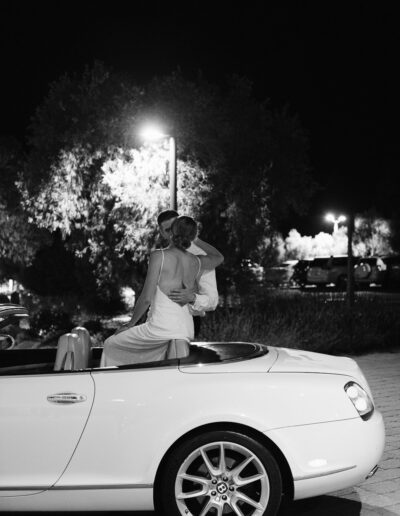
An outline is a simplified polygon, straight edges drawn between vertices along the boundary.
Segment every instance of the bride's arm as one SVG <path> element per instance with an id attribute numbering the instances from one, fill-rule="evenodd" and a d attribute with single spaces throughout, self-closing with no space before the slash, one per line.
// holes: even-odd
<path id="1" fill-rule="evenodd" d="M 117 330 L 115 333 L 118 333 L 127 329 L 135 325 L 142 317 L 149 307 L 154 296 L 158 280 L 161 264 L 161 251 L 153 251 L 150 256 L 149 265 L 144 285 L 141 293 L 134 307 L 133 313 L 130 321 Z"/>
<path id="2" fill-rule="evenodd" d="M 205 252 L 207 256 L 201 255 L 197 255 L 201 262 L 201 266 L 203 270 L 210 270 L 214 269 L 218 266 L 224 261 L 224 257 L 216 248 L 197 237 L 193 243 Z"/>

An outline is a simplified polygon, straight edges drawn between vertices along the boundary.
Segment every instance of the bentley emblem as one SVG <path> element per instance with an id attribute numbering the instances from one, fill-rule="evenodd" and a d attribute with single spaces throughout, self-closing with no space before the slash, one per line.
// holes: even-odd
<path id="1" fill-rule="evenodd" d="M 223 494 L 227 492 L 228 488 L 227 488 L 226 484 L 221 482 L 217 486 L 217 490 L 219 494 Z"/>

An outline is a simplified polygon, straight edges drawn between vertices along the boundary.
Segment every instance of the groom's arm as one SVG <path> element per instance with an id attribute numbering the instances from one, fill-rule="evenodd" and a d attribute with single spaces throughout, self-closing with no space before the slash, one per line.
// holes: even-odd
<path id="1" fill-rule="evenodd" d="M 206 271 L 201 275 L 199 282 L 199 291 L 195 295 L 195 301 L 189 304 L 193 315 L 204 315 L 204 312 L 215 310 L 219 301 L 219 297 L 217 288 L 215 270 L 212 270 Z"/>
<path id="2" fill-rule="evenodd" d="M 206 271 L 201 277 L 199 283 L 199 289 L 197 293 L 194 289 L 188 289 L 184 288 L 180 289 L 173 289 L 168 296 L 171 300 L 181 305 L 182 306 L 188 303 L 194 315 L 204 315 L 204 312 L 215 310 L 218 304 L 219 298 L 216 284 L 215 271 Z"/>
<path id="3" fill-rule="evenodd" d="M 214 311 L 218 305 L 219 299 L 216 280 L 215 269 L 203 272 L 198 282 L 199 288 L 197 292 L 192 289 L 176 289 L 170 292 L 169 298 L 181 305 L 189 304 L 193 316 L 194 315 L 205 315 L 205 311 Z M 196 255 L 204 255 L 205 253 L 199 247 L 192 243 L 188 251 Z"/>
<path id="4" fill-rule="evenodd" d="M 197 315 L 204 316 L 206 311 L 214 311 L 218 305 L 219 297 L 217 288 L 215 268 L 211 270 L 205 270 L 200 277 L 198 284 L 199 289 L 195 296 L 195 301 L 188 306 L 190 306 L 192 315 Z M 190 252 L 196 255 L 204 255 L 205 253 L 194 241 L 188 250 Z"/>

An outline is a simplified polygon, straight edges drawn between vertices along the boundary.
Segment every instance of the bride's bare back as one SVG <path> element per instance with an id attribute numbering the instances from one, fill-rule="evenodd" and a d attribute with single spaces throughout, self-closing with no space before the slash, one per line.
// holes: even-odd
<path id="1" fill-rule="evenodd" d="M 162 267 L 160 279 L 158 285 L 161 290 L 167 295 L 168 295 L 171 290 L 179 288 L 193 288 L 199 275 L 200 263 L 198 258 L 191 253 L 183 251 L 177 248 L 164 249 L 164 262 Z"/>

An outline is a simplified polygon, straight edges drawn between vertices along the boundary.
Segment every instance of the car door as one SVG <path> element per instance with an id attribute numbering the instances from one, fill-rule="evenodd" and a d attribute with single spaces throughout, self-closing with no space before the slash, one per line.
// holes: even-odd
<path id="1" fill-rule="evenodd" d="M 94 384 L 89 372 L 48 372 L 44 374 L 1 374 L 0 381 L 0 496 L 21 495 L 45 490 L 52 486 L 62 474 L 73 455 L 86 424 L 94 398 Z"/>

